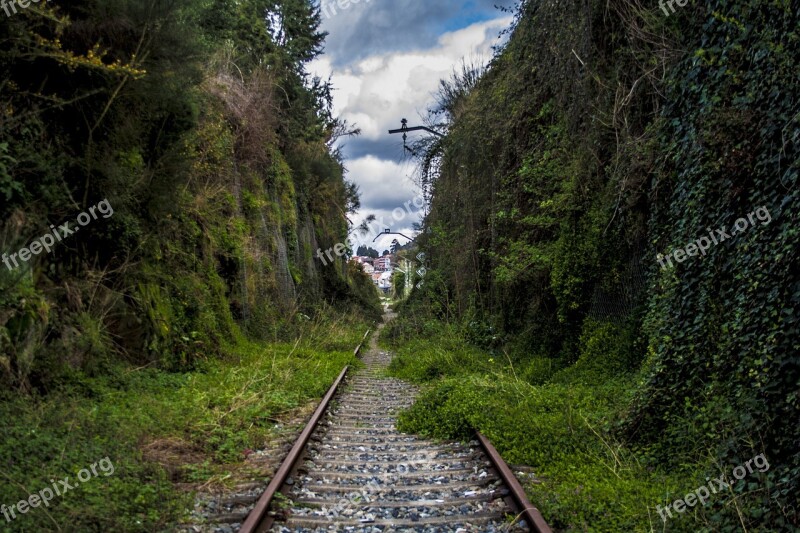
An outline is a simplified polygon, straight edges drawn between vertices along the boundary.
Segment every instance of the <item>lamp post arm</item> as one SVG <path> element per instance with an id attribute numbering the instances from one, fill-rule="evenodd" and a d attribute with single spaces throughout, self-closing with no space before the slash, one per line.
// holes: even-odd
<path id="1" fill-rule="evenodd" d="M 425 131 L 440 137 L 445 137 L 445 135 L 432 129 L 425 126 L 418 126 L 414 127 L 405 127 L 398 129 L 393 130 L 389 130 L 389 134 L 404 133 L 414 131 Z"/>

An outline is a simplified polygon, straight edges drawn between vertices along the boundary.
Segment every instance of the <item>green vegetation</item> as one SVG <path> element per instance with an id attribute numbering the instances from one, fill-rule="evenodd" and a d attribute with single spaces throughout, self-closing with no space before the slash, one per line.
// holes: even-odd
<path id="1" fill-rule="evenodd" d="M 421 177 L 434 196 L 419 244 L 431 263 L 423 288 L 412 293 L 390 335 L 403 355 L 394 368 L 399 375 L 432 382 L 432 389 L 406 419 L 406 426 L 439 436 L 463 436 L 470 425 L 490 433 L 501 451 L 536 468 L 548 481 L 532 490 L 552 524 L 571 530 L 783 531 L 800 528 L 800 471 L 799 335 L 800 295 L 797 273 L 800 154 L 798 6 L 789 1 L 713 1 L 687 6 L 666 18 L 658 7 L 623 0 L 575 2 L 522 2 L 509 38 L 486 69 L 464 66 L 442 85 L 428 122 L 448 135 L 419 141 Z M 705 478 L 738 465 L 763 452 L 772 466 L 759 480 L 743 479 L 705 505 L 663 525 L 652 508 L 700 485 Z M 663 270 L 656 257 L 737 221 L 764 206 L 773 219 Z M 455 329 L 464 342 L 443 341 L 442 327 Z"/>
<path id="2" fill-rule="evenodd" d="M 388 327 L 382 340 L 395 352 L 390 374 L 422 384 L 423 392 L 413 407 L 401 415 L 399 426 L 402 430 L 440 439 L 469 439 L 476 428 L 485 434 L 511 464 L 535 466 L 536 481 L 525 486 L 530 498 L 554 529 L 572 531 L 661 531 L 664 527 L 655 507 L 665 505 L 706 484 L 705 457 L 671 468 L 661 464 L 650 448 L 631 446 L 617 436 L 619 424 L 626 417 L 641 374 L 620 370 L 629 363 L 612 349 L 598 354 L 598 345 L 614 347 L 609 341 L 619 341 L 621 333 L 610 326 L 600 327 L 581 340 L 585 359 L 563 369 L 555 370 L 550 359 L 532 359 L 479 348 L 466 341 L 470 326 L 458 327 L 433 320 L 421 324 L 405 313 Z M 668 531 L 716 531 L 712 516 L 704 507 L 686 516 L 676 513 L 667 526 Z M 719 465 L 715 473 L 730 476 L 728 465 Z M 748 479 L 752 483 L 766 483 L 766 476 Z"/>
<path id="3" fill-rule="evenodd" d="M 357 248 L 356 255 L 360 256 L 364 256 L 374 258 L 380 257 L 378 251 L 372 248 L 365 245 L 361 245 Z"/>
<path id="4" fill-rule="evenodd" d="M 423 187 L 433 198 L 417 244 L 429 263 L 422 288 L 413 290 L 386 337 L 399 354 L 393 373 L 427 385 L 420 402 L 402 418 L 403 427 L 438 437 L 465 437 L 474 427 L 488 434 L 510 461 L 531 464 L 544 482 L 528 488 L 552 525 L 568 530 L 787 531 L 800 529 L 800 358 L 800 281 L 799 276 L 800 150 L 800 6 L 789 0 L 716 0 L 688 5 L 671 15 L 631 0 L 521 1 L 507 42 L 486 69 L 465 66 L 442 86 L 428 123 L 447 135 L 419 141 Z M 154 531 L 173 524 L 188 501 L 172 484 L 220 482 L 245 451 L 269 438 L 273 424 L 325 390 L 381 307 L 372 282 L 357 266 L 314 261 L 315 252 L 346 240 L 350 215 L 359 210 L 358 188 L 347 182 L 335 139 L 359 133 L 331 115 L 331 87 L 305 70 L 323 47 L 319 9 L 307 0 L 89 0 L 35 3 L 0 22 L 0 254 L 11 254 L 105 199 L 115 211 L 14 269 L 0 266 L 0 475 L 0 503 L 10 503 L 108 455 L 118 473 L 92 482 L 3 528 L 37 530 Z M 772 466 L 664 525 L 653 510 L 762 452 Z M 663 270 L 656 258 L 760 209 L 767 209 L 772 220 Z"/>
<path id="5" fill-rule="evenodd" d="M 78 375 L 59 390 L 45 396 L 20 397 L 5 393 L 0 399 L 0 415 L 4 421 L 0 453 L 0 474 L 7 480 L 0 485 L 0 502 L 10 505 L 51 484 L 49 480 L 70 477 L 74 484 L 78 471 L 107 456 L 116 467 L 113 476 L 95 478 L 52 500 L 50 507 L 32 510 L 9 524 L 0 520 L 0 531 L 123 531 L 140 532 L 165 531 L 193 507 L 192 494 L 175 489 L 175 483 L 220 483 L 228 479 L 231 467 L 242 461 L 247 450 L 261 449 L 280 424 L 290 421 L 293 412 L 322 396 L 345 365 L 357 363 L 352 352 L 369 326 L 362 322 L 324 322 L 307 325 L 305 335 L 296 342 L 267 344 L 243 341 L 225 349 L 225 358 L 205 361 L 196 371 L 168 374 L 153 368 L 132 368 L 118 364 L 97 378 Z"/>
<path id="6" fill-rule="evenodd" d="M 263 447 L 275 423 L 323 393 L 342 369 L 367 326 L 381 314 L 376 292 L 368 276 L 339 262 L 326 266 L 313 259 L 315 249 L 346 240 L 349 215 L 359 208 L 358 189 L 345 180 L 341 156 L 331 147 L 336 137 L 358 133 L 331 115 L 330 86 L 306 73 L 306 64 L 322 51 L 319 12 L 305 0 L 179 0 L 175 2 L 112 0 L 34 3 L 0 22 L 0 253 L 9 255 L 106 198 L 114 216 L 100 219 L 17 268 L 0 267 L 0 503 L 8 505 L 107 456 L 117 468 L 113 476 L 92 481 L 9 524 L 0 518 L 1 531 L 155 531 L 167 529 L 191 504 L 189 495 L 175 490 L 173 483 L 216 483 L 243 459 L 244 449 Z"/>
<path id="7" fill-rule="evenodd" d="M 0 249 L 8 255 L 104 198 L 114 207 L 113 217 L 99 220 L 16 269 L 0 268 L 0 383 L 21 391 L 47 393 L 77 370 L 99 376 L 118 360 L 182 372 L 219 355 L 223 344 L 235 342 L 241 331 L 252 339 L 291 340 L 299 334 L 297 314 L 356 312 L 373 319 L 381 313 L 367 277 L 338 263 L 326 267 L 312 257 L 317 248 L 345 240 L 348 230 L 347 214 L 359 209 L 358 189 L 345 181 L 341 156 L 330 147 L 334 138 L 355 132 L 331 116 L 330 86 L 306 74 L 304 65 L 320 53 L 319 12 L 302 0 L 201 1 L 157 2 L 150 9 L 136 1 L 96 0 L 65 5 L 50 3 L 32 6 L 0 24 L 0 88 L 4 104 L 0 112 L 0 196 Z"/>
<path id="8" fill-rule="evenodd" d="M 539 483 L 526 486 L 529 496 L 551 525 L 557 529 L 597 531 L 658 531 L 661 520 L 651 507 L 661 502 L 664 493 L 677 494 L 692 487 L 692 477 L 650 468 L 644 454 L 633 452 L 614 439 L 612 430 L 625 413 L 637 378 L 629 373 L 617 373 L 613 360 L 606 360 L 607 365 L 578 365 L 560 370 L 553 369 L 546 360 L 515 358 L 501 351 L 489 352 L 465 341 L 468 327 L 460 328 L 431 321 L 420 326 L 423 333 L 413 334 L 416 324 L 405 315 L 389 326 L 383 340 L 397 351 L 391 367 L 392 374 L 424 385 L 424 392 L 412 408 L 401 416 L 400 428 L 436 438 L 469 439 L 475 428 L 483 431 L 510 464 L 534 465 Z"/>

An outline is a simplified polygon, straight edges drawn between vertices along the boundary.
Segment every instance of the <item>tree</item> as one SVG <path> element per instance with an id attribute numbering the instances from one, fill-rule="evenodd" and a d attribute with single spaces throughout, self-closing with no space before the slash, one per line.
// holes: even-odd
<path id="1" fill-rule="evenodd" d="M 356 255 L 364 257 L 364 256 L 372 258 L 378 258 L 379 256 L 378 251 L 372 248 L 365 245 L 360 245 L 357 250 Z"/>

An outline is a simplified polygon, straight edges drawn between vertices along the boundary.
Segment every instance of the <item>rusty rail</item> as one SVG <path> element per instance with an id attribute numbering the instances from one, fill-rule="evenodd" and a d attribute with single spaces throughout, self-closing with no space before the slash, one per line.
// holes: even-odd
<path id="1" fill-rule="evenodd" d="M 364 342 L 367 338 L 371 331 L 369 328 L 362 339 L 361 343 L 357 346 L 354 352 L 354 356 L 358 357 L 363 346 Z"/>
<path id="2" fill-rule="evenodd" d="M 485 436 L 479 432 L 475 432 L 480 443 L 496 470 L 502 478 L 518 508 L 518 510 L 525 518 L 530 531 L 537 533 L 552 533 L 552 531 L 537 508 L 529 501 L 521 485 L 511 470 L 505 462 L 497 450 Z"/>
<path id="3" fill-rule="evenodd" d="M 346 366 L 329 389 L 273 478 L 240 529 L 239 533 L 258 533 L 266 531 L 274 524 L 274 518 L 268 514 L 270 506 L 275 496 L 281 489 L 303 455 L 311 436 L 328 407 L 339 386 L 347 374 L 350 366 Z M 509 490 L 509 494 L 518 512 L 524 517 L 531 532 L 538 533 L 553 533 L 538 510 L 528 499 L 520 483 L 498 452 L 488 439 L 478 431 L 476 437 L 496 470 Z M 358 356 L 371 330 L 368 330 L 355 350 L 353 355 Z"/>
<path id="4" fill-rule="evenodd" d="M 256 533 L 267 530 L 271 527 L 274 520 L 268 514 L 269 508 L 275 496 L 283 486 L 295 467 L 298 461 L 302 456 L 311 436 L 328 407 L 339 386 L 347 374 L 350 366 L 346 366 L 341 372 L 322 400 L 290 451 L 273 477 L 266 489 L 241 527 L 238 533 Z M 361 342 L 356 349 L 354 355 L 358 356 L 364 341 L 372 330 L 368 330 Z"/>

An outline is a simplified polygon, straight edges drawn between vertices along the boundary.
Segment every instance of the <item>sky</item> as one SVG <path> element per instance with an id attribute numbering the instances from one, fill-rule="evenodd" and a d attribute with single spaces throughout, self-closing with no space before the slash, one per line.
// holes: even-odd
<path id="1" fill-rule="evenodd" d="M 369 213 L 386 222 L 384 227 L 414 237 L 413 224 L 421 219 L 420 210 L 410 202 L 421 193 L 412 180 L 416 167 L 415 162 L 404 156 L 402 135 L 389 135 L 387 130 L 399 128 L 401 119 L 407 117 L 410 126 L 422 124 L 420 118 L 431 105 L 440 80 L 449 77 L 463 58 L 469 63 L 487 63 L 493 55 L 492 47 L 501 42 L 500 32 L 511 24 L 511 16 L 494 6 L 512 7 L 514 0 L 359 0 L 322 0 L 322 30 L 328 32 L 324 54 L 309 65 L 309 72 L 324 79 L 330 76 L 333 87 L 334 113 L 362 130 L 361 136 L 341 140 L 348 180 L 360 186 L 362 208 L 352 221 L 358 226 Z M 371 246 L 381 252 L 389 247 L 395 236 L 384 236 Z M 365 236 L 355 235 L 360 243 L 371 243 L 376 233 Z M 410 140 L 424 131 L 409 134 Z M 399 237 L 401 245 L 409 241 Z M 402 211 L 407 214 L 399 220 Z"/>

